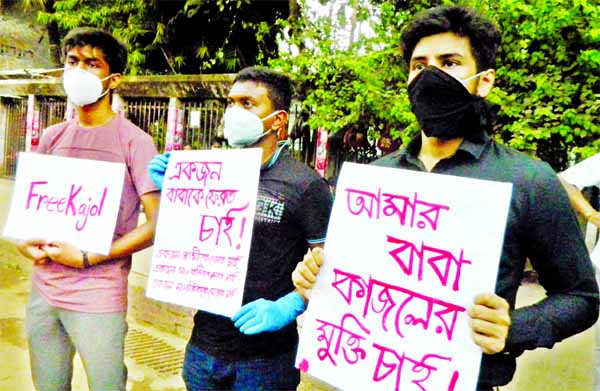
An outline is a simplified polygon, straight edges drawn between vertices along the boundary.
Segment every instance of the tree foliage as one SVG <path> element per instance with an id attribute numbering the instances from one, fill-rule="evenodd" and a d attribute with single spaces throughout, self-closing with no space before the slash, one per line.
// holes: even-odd
<path id="1" fill-rule="evenodd" d="M 599 89 L 600 69 L 600 8 L 596 0 L 505 0 L 501 2 L 486 0 L 457 2 L 475 8 L 499 24 L 503 33 L 503 45 L 497 62 L 497 84 L 489 99 L 500 106 L 495 138 L 548 161 L 558 170 L 564 168 L 569 160 L 584 158 L 600 149 L 600 93 Z M 418 11 L 431 6 L 453 3 L 449 1 L 431 1 L 353 0 L 346 3 L 357 11 L 360 19 L 371 21 L 375 37 L 358 39 L 350 48 L 340 44 L 327 16 L 304 21 L 293 29 L 297 35 L 287 39 L 291 48 L 297 48 L 300 53 L 284 54 L 272 64 L 293 74 L 299 85 L 305 108 L 311 112 L 310 125 L 314 128 L 321 126 L 334 133 L 353 128 L 360 128 L 374 138 L 387 131 L 405 141 L 417 132 L 414 116 L 410 111 L 406 91 L 406 69 L 401 60 L 399 48 L 400 32 L 407 20 Z"/>
<path id="2" fill-rule="evenodd" d="M 502 125 L 500 135 L 502 139 L 519 149 L 530 151 L 553 165 L 557 169 L 565 168 L 569 159 L 568 152 L 573 152 L 575 158 L 586 157 L 600 149 L 600 10 L 598 2 L 591 0 L 506 0 L 490 5 L 495 18 L 503 32 L 503 43 L 497 69 L 498 86 L 494 98 L 502 107 L 500 121 Z"/>
<path id="3" fill-rule="evenodd" d="M 63 35 L 72 28 L 83 26 L 99 27 L 110 31 L 123 40 L 130 48 L 129 69 L 131 74 L 150 73 L 205 73 L 234 72 L 245 66 L 265 63 L 269 59 L 277 55 L 276 37 L 280 20 L 286 19 L 289 12 L 288 0 L 111 0 L 55 0 L 53 10 L 41 10 L 38 14 L 38 21 L 46 25 L 57 24 Z"/>
<path id="4" fill-rule="evenodd" d="M 86 25 L 108 29 L 124 40 L 131 48 L 130 73 L 205 73 L 234 72 L 247 65 L 267 64 L 290 73 L 298 83 L 298 91 L 311 128 L 323 127 L 333 133 L 358 130 L 374 140 L 385 134 L 406 141 L 418 131 L 406 94 L 406 71 L 399 48 L 401 28 L 416 12 L 432 6 L 453 3 L 447 0 L 318 0 L 329 12 L 315 16 L 305 0 L 51 0 L 47 0 L 37 19 L 47 25 L 55 23 L 62 34 L 74 27 Z M 503 32 L 503 43 L 497 65 L 496 86 L 489 99 L 501 107 L 494 136 L 499 140 L 548 161 L 557 169 L 563 169 L 570 160 L 578 160 L 600 150 L 600 5 L 598 0 L 460 0 L 455 3 L 474 7 L 496 22 Z M 367 23 L 374 32 L 368 36 L 358 34 Z"/>
<path id="5" fill-rule="evenodd" d="M 396 12 L 395 6 L 386 1 L 375 5 L 365 1 L 356 0 L 340 4 L 337 9 L 331 2 L 328 15 L 305 15 L 301 27 L 294 26 L 295 35 L 287 37 L 288 52 L 281 51 L 278 59 L 271 61 L 271 65 L 292 74 L 298 85 L 298 92 L 304 111 L 310 113 L 308 124 L 313 130 L 320 126 L 333 134 L 350 130 L 361 132 L 372 140 L 379 138 L 381 134 L 393 135 L 397 138 L 416 132 L 414 117 L 410 110 L 405 88 L 406 72 L 400 65 L 401 55 L 398 49 L 398 27 L 408 16 L 402 12 Z M 371 21 L 376 34 L 368 38 L 352 36 L 356 31 L 356 25 L 352 26 L 353 21 L 365 23 Z"/>

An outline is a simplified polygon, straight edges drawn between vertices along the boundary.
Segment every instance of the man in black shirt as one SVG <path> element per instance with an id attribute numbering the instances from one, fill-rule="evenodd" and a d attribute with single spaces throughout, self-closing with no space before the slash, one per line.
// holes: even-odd
<path id="1" fill-rule="evenodd" d="M 516 365 L 515 359 L 525 350 L 540 347 L 552 347 L 554 343 L 584 330 L 592 325 L 598 317 L 598 290 L 590 260 L 566 194 L 549 165 L 494 142 L 486 132 L 491 125 L 485 98 L 494 84 L 496 51 L 500 42 L 500 34 L 495 26 L 470 10 L 457 6 L 433 8 L 417 16 L 404 31 L 402 45 L 404 57 L 409 66 L 408 89 L 411 105 L 422 131 L 406 148 L 376 161 L 373 165 L 513 183 L 513 190 L 497 278 L 496 292 L 477 295 L 469 312 L 474 340 L 484 353 L 478 383 L 478 390 L 490 390 L 494 387 L 507 384 L 512 379 Z M 514 309 L 516 296 L 527 258 L 531 261 L 547 294 L 546 298 L 535 305 Z M 298 266 L 293 275 L 294 283 L 302 294 L 311 287 L 321 260 L 316 253 Z"/>
<path id="2" fill-rule="evenodd" d="M 295 390 L 300 380 L 299 371 L 293 368 L 298 337 L 295 319 L 305 308 L 304 300 L 293 288 L 291 273 L 309 249 L 323 247 L 332 201 L 327 182 L 306 165 L 294 160 L 286 150 L 287 142 L 277 142 L 287 136 L 287 122 L 292 90 L 290 78 L 266 69 L 246 68 L 238 74 L 228 95 L 228 106 L 224 116 L 224 132 L 229 144 L 235 147 L 250 147 L 263 149 L 255 217 L 242 308 L 231 319 L 199 310 L 194 319 L 194 327 L 186 350 L 183 375 L 188 391 L 213 390 Z M 169 155 L 158 155 L 150 165 L 150 176 L 161 189 Z"/>

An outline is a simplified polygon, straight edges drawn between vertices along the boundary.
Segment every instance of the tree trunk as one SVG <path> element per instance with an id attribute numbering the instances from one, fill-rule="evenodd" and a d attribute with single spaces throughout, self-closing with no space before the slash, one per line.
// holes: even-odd
<path id="1" fill-rule="evenodd" d="M 289 13 L 288 20 L 290 23 L 290 36 L 294 37 L 298 36 L 301 32 L 302 28 L 301 19 L 302 18 L 301 9 L 298 0 L 289 0 Z M 302 52 L 305 48 L 304 41 L 300 41 L 297 43 L 299 47 L 299 51 Z"/>
<path id="2" fill-rule="evenodd" d="M 358 1 L 352 8 L 352 12 L 350 24 L 350 29 L 349 38 L 348 49 L 349 51 L 354 43 L 354 41 L 357 25 L 357 17 L 359 10 L 360 5 L 359 7 Z"/>
<path id="3" fill-rule="evenodd" d="M 62 66 L 61 42 L 61 38 L 57 23 L 54 21 L 52 21 L 47 24 L 46 28 L 48 35 L 49 44 L 51 60 L 56 67 Z M 50 13 L 54 13 L 54 8 L 55 0 L 46 0 L 44 3 L 44 8 L 46 12 Z"/>

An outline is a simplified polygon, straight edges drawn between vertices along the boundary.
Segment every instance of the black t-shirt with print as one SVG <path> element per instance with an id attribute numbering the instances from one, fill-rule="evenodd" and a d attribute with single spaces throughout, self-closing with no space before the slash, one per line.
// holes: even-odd
<path id="1" fill-rule="evenodd" d="M 275 300 L 294 290 L 291 276 L 296 264 L 302 260 L 310 243 L 324 243 L 332 203 L 332 199 L 326 181 L 310 168 L 294 159 L 285 150 L 270 168 L 261 170 L 248 269 L 245 283 L 243 305 L 260 298 Z M 198 310 L 195 319 L 190 343 L 212 355 L 225 359 L 247 359 L 272 356 L 295 349 L 298 339 L 295 322 L 276 332 L 268 332 L 250 336 L 241 334 L 229 318 Z"/>

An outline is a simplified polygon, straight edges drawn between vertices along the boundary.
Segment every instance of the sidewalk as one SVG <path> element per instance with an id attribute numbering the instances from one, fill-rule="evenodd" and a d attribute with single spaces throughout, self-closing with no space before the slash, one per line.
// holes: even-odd
<path id="1" fill-rule="evenodd" d="M 24 260 L 4 241 L 0 239 L 0 322 L 0 391 L 34 391 L 31 380 L 24 326 L 25 306 L 28 297 L 30 284 L 29 277 L 31 266 Z M 126 364 L 128 368 L 128 380 L 127 391 L 181 391 L 185 390 L 180 371 L 186 341 L 182 339 L 160 331 L 149 325 L 139 323 L 129 317 L 129 330 L 126 342 Z M 87 382 L 82 365 L 78 357 L 76 357 L 73 383 L 73 391 L 87 391 Z"/>

